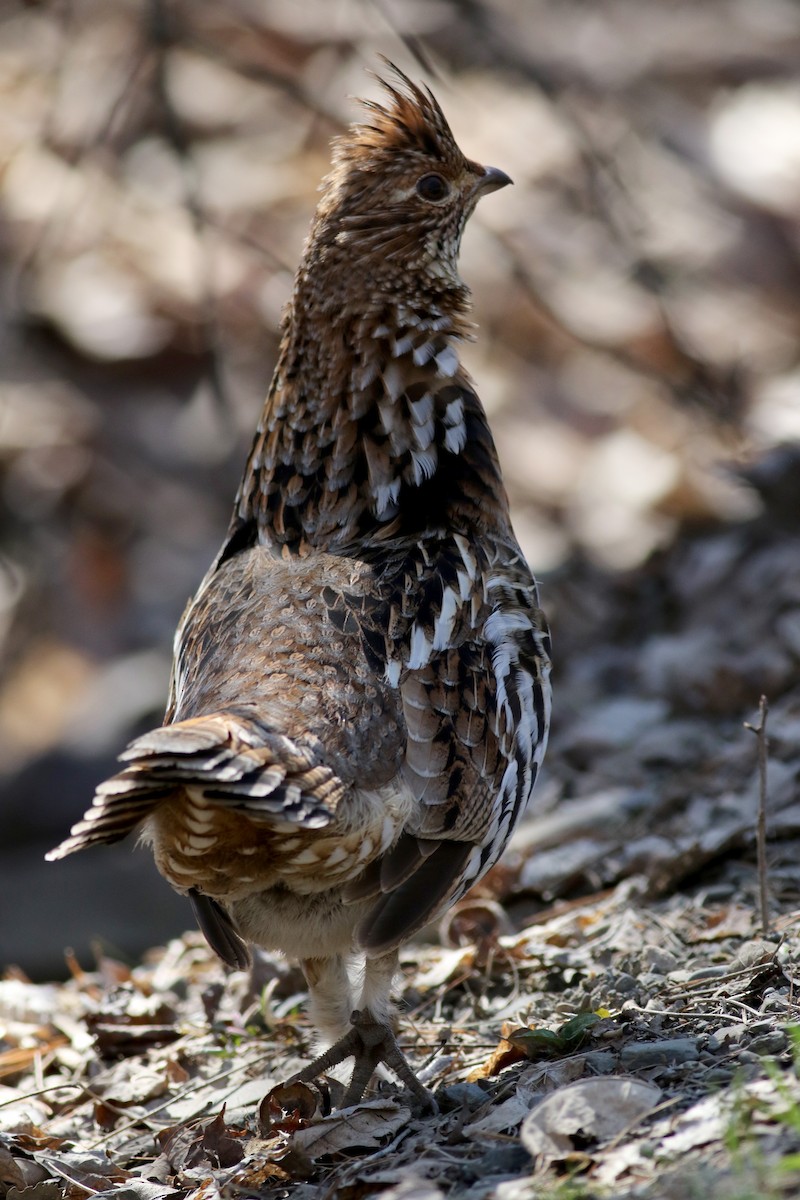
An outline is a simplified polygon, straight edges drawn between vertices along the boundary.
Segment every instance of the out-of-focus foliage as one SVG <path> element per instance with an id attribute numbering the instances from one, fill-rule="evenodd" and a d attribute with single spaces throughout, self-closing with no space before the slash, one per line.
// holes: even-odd
<path id="1" fill-rule="evenodd" d="M 467 353 L 496 435 L 523 545 L 539 575 L 587 557 L 604 569 L 635 568 L 688 527 L 742 518 L 759 504 L 731 468 L 800 435 L 800 83 L 800 10 L 792 0 L 709 0 L 685 5 L 653 0 L 419 0 L 53 0 L 6 2 L 0 10 L 0 648 L 0 869 L 5 880 L 0 938 L 21 932 L 0 956 L 22 958 L 28 941 L 16 919 L 22 909 L 52 931 L 33 967 L 51 959 L 78 919 L 52 899 L 67 884 L 80 890 L 87 926 L 128 863 L 127 852 L 56 869 L 32 866 L 75 817 L 129 735 L 161 717 L 174 624 L 222 538 L 243 457 L 271 371 L 280 316 L 335 133 L 358 112 L 353 95 L 375 95 L 379 52 L 432 84 L 466 153 L 510 172 L 517 186 L 485 201 L 465 237 L 462 272 L 475 291 L 479 340 Z M 145 943 L 157 935 L 140 906 L 162 909 L 170 894 L 135 885 L 116 935 L 126 942 L 134 920 Z"/>

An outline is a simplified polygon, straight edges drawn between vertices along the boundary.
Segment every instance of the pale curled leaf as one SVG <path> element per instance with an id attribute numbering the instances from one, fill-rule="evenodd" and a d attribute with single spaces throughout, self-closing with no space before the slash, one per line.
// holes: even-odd
<path id="1" fill-rule="evenodd" d="M 383 1141 L 404 1126 L 410 1118 L 410 1109 L 390 1100 L 373 1100 L 335 1113 L 303 1129 L 298 1130 L 291 1136 L 290 1145 L 293 1149 L 299 1149 L 312 1158 L 356 1148 L 371 1148 L 379 1146 Z"/>
<path id="2" fill-rule="evenodd" d="M 531 1155 L 550 1161 L 562 1159 L 574 1150 L 572 1137 L 580 1132 L 582 1141 L 589 1139 L 599 1142 L 612 1138 L 636 1123 L 659 1103 L 661 1092 L 657 1087 L 635 1079 L 613 1077 L 580 1080 L 552 1093 L 524 1120 L 520 1132 L 521 1142 Z"/>
<path id="3" fill-rule="evenodd" d="M 134 1178 L 129 1180 L 122 1186 L 112 1188 L 114 1200 L 164 1200 L 180 1195 L 176 1187 L 154 1182 L 145 1178 Z M 23 1200 L 58 1200 L 57 1196 L 52 1198 L 44 1194 L 35 1196 L 26 1194 Z"/>

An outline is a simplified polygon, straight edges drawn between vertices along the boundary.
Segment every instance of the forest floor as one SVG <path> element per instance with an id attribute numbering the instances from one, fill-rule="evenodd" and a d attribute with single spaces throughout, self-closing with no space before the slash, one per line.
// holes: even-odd
<path id="1" fill-rule="evenodd" d="M 800 539 L 782 523 L 780 500 L 795 471 L 772 461 L 772 507 L 767 518 L 697 534 L 625 578 L 575 564 L 550 581 L 551 603 L 562 612 L 559 709 L 542 796 L 503 861 L 425 942 L 406 947 L 399 984 L 401 1045 L 440 1105 L 438 1115 L 421 1112 L 391 1079 L 354 1108 L 336 1110 L 338 1082 L 265 1096 L 313 1053 L 298 970 L 262 954 L 251 974 L 226 974 L 195 933 L 184 935 L 130 967 L 102 954 L 91 972 L 74 962 L 68 983 L 34 984 L 12 969 L 1 983 L 0 1179 L 12 1200 L 113 1194 L 143 1200 L 247 1196 L 513 1199 L 538 1196 L 744 1200 L 797 1195 L 800 1187 L 800 1027 L 796 983 L 800 975 L 800 800 L 800 691 L 797 686 Z M 769 683 L 766 750 L 767 861 L 760 876 L 754 848 L 760 795 L 759 740 L 738 713 L 755 680 Z M 753 693 L 749 724 L 759 726 L 758 695 Z M 766 888 L 768 931 L 762 925 L 761 884 Z"/>

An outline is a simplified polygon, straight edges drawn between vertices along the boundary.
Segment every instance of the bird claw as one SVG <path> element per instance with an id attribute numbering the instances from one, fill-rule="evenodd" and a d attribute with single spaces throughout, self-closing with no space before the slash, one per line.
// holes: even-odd
<path id="1" fill-rule="evenodd" d="M 417 1079 L 397 1043 L 394 1033 L 388 1025 L 373 1018 L 367 1013 L 356 1010 L 351 1015 L 351 1029 L 331 1047 L 290 1079 L 287 1084 L 310 1082 L 352 1056 L 355 1060 L 351 1079 L 343 1097 L 342 1107 L 348 1107 L 360 1102 L 378 1065 L 382 1063 L 391 1069 L 398 1078 L 423 1106 L 434 1113 L 438 1113 L 438 1106 L 433 1096 Z"/>

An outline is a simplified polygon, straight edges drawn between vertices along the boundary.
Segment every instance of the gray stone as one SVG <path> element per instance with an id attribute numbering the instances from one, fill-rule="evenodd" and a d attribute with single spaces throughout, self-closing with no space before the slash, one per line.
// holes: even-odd
<path id="1" fill-rule="evenodd" d="M 647 1067 L 695 1061 L 700 1057 L 695 1038 L 679 1038 L 653 1042 L 630 1043 L 621 1050 L 621 1064 L 624 1069 L 633 1070 Z"/>
<path id="2" fill-rule="evenodd" d="M 444 1109 L 458 1109 L 465 1108 L 472 1113 L 490 1100 L 489 1094 L 476 1084 L 467 1082 L 461 1082 L 441 1089 L 437 1093 L 437 1099 Z"/>
<path id="3" fill-rule="evenodd" d="M 616 1056 L 611 1050 L 594 1050 L 586 1053 L 583 1057 L 588 1070 L 597 1074 L 605 1074 L 610 1073 L 614 1070 L 616 1063 Z"/>
<path id="4" fill-rule="evenodd" d="M 706 980 L 710 980 L 723 977 L 730 973 L 730 966 L 705 966 L 691 972 L 688 977 L 688 982 L 692 982 Z"/>
<path id="5" fill-rule="evenodd" d="M 753 1038 L 748 1045 L 748 1050 L 752 1053 L 760 1056 L 781 1054 L 787 1049 L 787 1038 L 783 1030 L 775 1030 L 769 1033 L 765 1033 Z"/>
<path id="6" fill-rule="evenodd" d="M 730 1083 L 734 1072 L 731 1069 L 719 1066 L 708 1069 L 703 1078 L 707 1084 L 719 1084 L 726 1085 Z"/>
<path id="7" fill-rule="evenodd" d="M 643 951 L 643 959 L 652 974 L 665 975 L 675 970 L 678 965 L 677 959 L 671 952 L 656 945 L 646 945 Z"/>
<path id="8" fill-rule="evenodd" d="M 612 978 L 608 981 L 610 989 L 621 995 L 629 995 L 638 990 L 639 982 L 634 976 L 625 972 L 614 973 Z"/>

